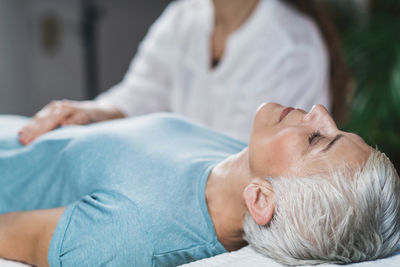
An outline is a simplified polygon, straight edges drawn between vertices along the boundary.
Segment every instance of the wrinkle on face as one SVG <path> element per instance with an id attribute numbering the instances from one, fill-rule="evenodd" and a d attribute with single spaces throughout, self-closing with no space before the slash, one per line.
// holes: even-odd
<path id="1" fill-rule="evenodd" d="M 253 129 L 249 145 L 249 164 L 254 175 L 271 177 L 288 176 L 302 177 L 314 175 L 327 175 L 332 168 L 338 168 L 349 166 L 356 169 L 364 165 L 373 150 L 370 146 L 365 143 L 362 138 L 354 134 L 340 131 L 327 111 L 324 107 L 318 105 L 310 112 L 306 113 L 302 110 L 293 110 L 281 120 L 279 119 L 282 113 L 285 108 L 281 105 L 272 103 L 261 106 L 258 110 L 253 125 Z M 320 136 L 317 142 L 310 143 L 309 139 L 316 131 L 320 132 Z"/>
<path id="2" fill-rule="evenodd" d="M 304 176 L 323 174 L 328 174 L 329 169 L 349 167 L 352 169 L 356 170 L 361 167 L 364 166 L 374 149 L 368 145 L 357 135 L 348 133 L 343 133 L 343 137 L 329 151 L 325 152 L 321 151 L 324 149 L 319 149 L 310 154 L 305 160 L 301 162 L 298 168 L 302 172 L 297 172 L 297 175 Z M 323 147 L 325 147 L 324 143 Z"/>

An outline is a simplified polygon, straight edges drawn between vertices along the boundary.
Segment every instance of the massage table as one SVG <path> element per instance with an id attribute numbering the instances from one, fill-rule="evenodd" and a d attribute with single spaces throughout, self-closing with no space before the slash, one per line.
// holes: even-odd
<path id="1" fill-rule="evenodd" d="M 254 251 L 249 245 L 237 251 L 228 253 L 224 253 L 213 257 L 193 262 L 188 264 L 182 265 L 182 267 L 221 267 L 225 266 L 230 267 L 269 267 L 282 267 L 284 266 Z M 392 255 L 383 259 L 379 259 L 374 261 L 370 261 L 350 264 L 345 266 L 358 267 L 396 267 L 400 266 L 400 244 L 395 253 Z M 0 259 L 0 267 L 30 267 L 30 266 L 22 263 Z M 342 265 L 328 264 L 319 266 L 323 267 L 331 267 L 335 266 L 338 267 Z"/>

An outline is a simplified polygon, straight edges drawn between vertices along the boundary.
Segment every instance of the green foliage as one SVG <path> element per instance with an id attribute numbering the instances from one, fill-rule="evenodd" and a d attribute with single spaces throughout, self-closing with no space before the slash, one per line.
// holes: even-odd
<path id="1" fill-rule="evenodd" d="M 355 94 L 351 108 L 349 121 L 343 128 L 348 131 L 356 132 L 362 136 L 369 144 L 374 145 L 390 156 L 395 165 L 400 166 L 400 35 L 400 0 L 381 0 L 379 1 L 372 1 L 369 10 L 365 12 L 360 12 L 360 7 L 347 8 L 343 10 L 343 6 L 336 6 L 337 21 L 342 37 L 347 62 L 353 74 L 356 85 Z"/>

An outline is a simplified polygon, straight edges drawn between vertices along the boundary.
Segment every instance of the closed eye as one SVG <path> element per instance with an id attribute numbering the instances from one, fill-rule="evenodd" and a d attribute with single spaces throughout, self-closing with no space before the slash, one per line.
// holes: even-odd
<path id="1" fill-rule="evenodd" d="M 320 132 L 318 131 L 316 131 L 312 133 L 308 138 L 309 143 L 310 145 L 314 145 L 322 136 Z"/>

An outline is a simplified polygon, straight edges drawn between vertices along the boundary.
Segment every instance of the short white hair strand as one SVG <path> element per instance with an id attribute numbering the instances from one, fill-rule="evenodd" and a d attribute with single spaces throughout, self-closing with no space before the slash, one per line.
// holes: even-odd
<path id="1" fill-rule="evenodd" d="M 348 167 L 333 171 L 328 176 L 319 176 L 290 178 L 286 177 L 276 178 L 266 178 L 271 184 L 275 193 L 275 209 L 273 217 L 270 223 L 264 226 L 258 225 L 248 213 L 245 218 L 244 225 L 245 239 L 259 252 L 272 258 L 285 265 L 313 265 L 327 262 L 340 264 L 374 259 L 388 255 L 396 249 L 400 236 L 400 183 L 398 174 L 389 159 L 382 152 L 374 151 L 363 167 L 355 171 Z"/>

